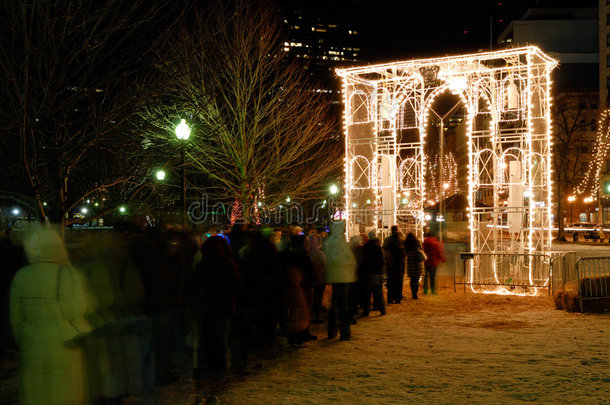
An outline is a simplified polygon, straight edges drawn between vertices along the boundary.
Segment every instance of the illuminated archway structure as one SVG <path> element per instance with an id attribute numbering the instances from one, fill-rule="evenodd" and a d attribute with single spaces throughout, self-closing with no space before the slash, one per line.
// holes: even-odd
<path id="1" fill-rule="evenodd" d="M 471 251 L 475 254 L 470 266 L 469 282 L 473 290 L 487 292 L 507 291 L 531 294 L 548 281 L 551 246 L 551 85 L 550 72 L 558 63 L 535 46 L 486 53 L 409 61 L 337 70 L 343 85 L 345 148 L 345 191 L 347 230 L 347 237 L 374 229 L 382 235 L 387 235 L 392 224 L 399 223 L 404 232 L 415 232 L 420 239 L 423 233 L 426 193 L 424 181 L 426 162 L 424 150 L 429 109 L 436 96 L 448 91 L 460 97 L 467 111 L 466 128 L 468 143 L 468 190 L 470 239 Z M 477 193 L 493 196 L 493 205 L 477 204 Z"/>

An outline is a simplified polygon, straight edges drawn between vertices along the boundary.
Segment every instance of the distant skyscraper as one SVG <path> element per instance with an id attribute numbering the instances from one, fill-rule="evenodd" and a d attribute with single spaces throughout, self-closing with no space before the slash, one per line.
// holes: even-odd
<path id="1" fill-rule="evenodd" d="M 609 104 L 610 74 L 610 1 L 606 0 L 599 0 L 599 11 L 598 13 L 599 25 L 599 87 L 600 105 L 607 108 Z"/>
<path id="2" fill-rule="evenodd" d="M 287 34 L 283 46 L 283 50 L 288 57 L 306 60 L 308 69 L 314 78 L 320 82 L 321 86 L 320 91 L 336 93 L 339 89 L 339 82 L 335 74 L 335 68 L 355 65 L 359 61 L 361 54 L 361 39 L 360 24 L 364 0 L 274 0 L 280 11 Z"/>
<path id="3" fill-rule="evenodd" d="M 560 68 L 554 72 L 554 87 L 560 91 L 577 90 L 598 91 L 597 73 L 599 61 L 598 54 L 598 19 L 596 7 L 566 7 L 567 1 L 547 1 L 543 4 L 550 4 L 554 7 L 529 8 L 519 19 L 512 20 L 498 37 L 499 46 L 513 47 L 535 45 L 557 59 L 560 63 Z M 560 8 L 553 5 L 560 2 Z"/>

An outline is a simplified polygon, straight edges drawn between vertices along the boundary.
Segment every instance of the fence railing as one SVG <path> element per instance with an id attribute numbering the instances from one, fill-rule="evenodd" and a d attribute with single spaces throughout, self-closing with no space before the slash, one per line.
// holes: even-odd
<path id="1" fill-rule="evenodd" d="M 551 256 L 546 254 L 511 253 L 473 252 L 461 252 L 456 258 L 456 264 L 454 268 L 454 292 L 457 285 L 467 285 L 480 288 L 493 287 L 503 288 L 508 291 L 520 289 L 525 290 L 545 288 L 551 293 L 551 280 L 550 276 Z M 475 271 L 469 272 L 468 262 L 472 262 Z M 457 264 L 458 256 L 462 261 L 462 267 Z"/>
<path id="2" fill-rule="evenodd" d="M 578 293 L 581 309 L 584 313 L 584 302 L 592 300 L 610 299 L 610 255 L 603 257 L 585 257 L 578 259 L 577 263 L 578 285 Z"/>
<path id="3" fill-rule="evenodd" d="M 551 252 L 551 294 L 555 295 L 559 290 L 576 290 L 578 282 L 577 262 L 582 256 L 581 252 L 569 251 L 564 252 Z"/>

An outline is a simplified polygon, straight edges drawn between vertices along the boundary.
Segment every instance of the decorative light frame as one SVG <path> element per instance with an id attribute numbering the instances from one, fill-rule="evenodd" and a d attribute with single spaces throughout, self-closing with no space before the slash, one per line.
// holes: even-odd
<path id="1" fill-rule="evenodd" d="M 526 293 L 535 293 L 537 287 L 548 282 L 551 247 L 551 84 L 550 73 L 558 63 L 535 46 L 498 51 L 440 58 L 424 59 L 336 70 L 342 81 L 344 106 L 346 237 L 374 230 L 383 237 L 389 234 L 391 226 L 398 222 L 404 232 L 413 232 L 422 239 L 425 224 L 424 211 L 428 195 L 442 196 L 442 190 L 427 192 L 424 179 L 427 166 L 424 150 L 430 108 L 436 97 L 448 91 L 460 97 L 467 114 L 465 121 L 468 145 L 468 213 L 470 233 L 470 251 L 478 254 L 471 264 L 470 279 L 473 290 L 486 292 L 510 285 L 525 286 Z M 370 188 L 355 185 L 353 162 L 357 156 L 370 162 Z M 520 163 L 518 184 L 511 184 L 506 172 L 510 159 Z M 477 203 L 477 192 L 490 194 L 492 202 L 487 206 Z M 352 94 L 367 95 L 365 104 L 353 105 Z M 358 113 L 365 118 L 354 121 L 352 111 L 368 108 L 368 114 Z M 507 228 L 505 219 L 509 216 L 522 226 Z M 511 192 L 513 204 L 508 206 L 507 197 Z M 404 185 L 403 179 L 411 178 L 410 184 Z M 404 167 L 410 168 L 412 173 L 405 173 Z M 362 201 L 375 201 L 367 205 Z"/>

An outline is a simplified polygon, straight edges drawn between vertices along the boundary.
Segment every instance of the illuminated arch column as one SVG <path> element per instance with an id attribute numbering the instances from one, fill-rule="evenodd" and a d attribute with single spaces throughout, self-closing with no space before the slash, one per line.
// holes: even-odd
<path id="1" fill-rule="evenodd" d="M 342 78 L 346 108 L 345 132 L 346 136 L 346 198 L 349 227 L 348 236 L 362 230 L 362 221 L 358 227 L 356 217 L 366 210 L 374 220 L 365 224 L 386 232 L 388 226 L 402 216 L 416 218 L 411 228 L 421 235 L 425 194 L 424 173 L 426 157 L 423 152 L 428 109 L 435 95 L 449 89 L 460 96 L 467 110 L 468 156 L 468 197 L 471 252 L 482 254 L 493 253 L 505 256 L 474 260 L 471 281 L 492 286 L 519 284 L 531 293 L 548 273 L 548 259 L 518 258 L 524 254 L 549 256 L 551 247 L 550 98 L 550 72 L 557 63 L 534 46 L 495 52 L 442 58 L 417 60 L 356 68 L 337 70 Z M 365 156 L 373 162 L 371 187 L 366 190 L 355 184 L 347 164 L 356 155 Z M 368 94 L 367 114 L 355 119 L 352 113 L 356 110 L 349 100 L 358 92 Z M 404 178 L 409 176 L 411 184 L 419 182 L 420 199 L 403 203 Z M 410 165 L 412 173 L 406 175 L 400 164 L 409 159 L 417 159 L 418 166 Z M 417 122 L 405 125 L 410 119 L 400 108 L 408 103 Z M 369 195 L 374 195 L 371 204 L 364 209 L 362 202 Z M 415 132 L 420 139 L 408 139 Z"/>

